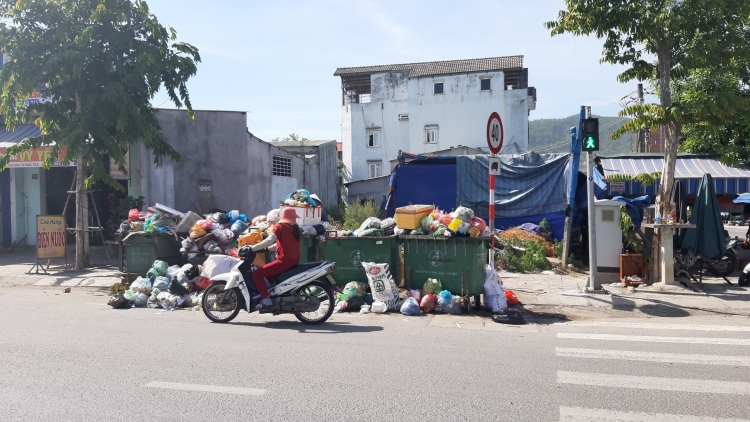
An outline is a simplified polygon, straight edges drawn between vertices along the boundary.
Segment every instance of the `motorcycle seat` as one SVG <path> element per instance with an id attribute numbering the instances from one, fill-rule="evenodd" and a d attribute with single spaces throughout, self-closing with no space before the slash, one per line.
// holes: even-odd
<path id="1" fill-rule="evenodd" d="M 274 276 L 274 278 L 277 284 L 281 283 L 292 277 L 307 271 L 316 267 L 320 266 L 324 262 L 308 262 L 310 263 L 301 264 L 294 267 L 289 270 L 283 272 Z"/>

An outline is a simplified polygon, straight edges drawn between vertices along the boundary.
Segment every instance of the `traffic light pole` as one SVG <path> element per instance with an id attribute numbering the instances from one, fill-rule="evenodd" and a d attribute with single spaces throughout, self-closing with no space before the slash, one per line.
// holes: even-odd
<path id="1" fill-rule="evenodd" d="M 587 290 L 593 291 L 597 291 L 601 290 L 601 285 L 599 284 L 597 271 L 596 238 L 596 218 L 597 214 L 595 209 L 594 180 L 593 176 L 594 172 L 594 152 L 587 150 L 587 192 L 588 214 L 588 232 L 589 254 L 589 266 L 590 278 Z M 586 118 L 590 118 L 591 114 L 590 107 L 586 107 Z"/>

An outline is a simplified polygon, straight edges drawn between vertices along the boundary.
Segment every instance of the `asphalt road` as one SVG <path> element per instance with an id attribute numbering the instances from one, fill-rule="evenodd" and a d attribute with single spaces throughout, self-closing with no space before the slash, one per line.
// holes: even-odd
<path id="1" fill-rule="evenodd" d="M 241 314 L 233 324 L 211 324 L 201 312 L 186 311 L 168 312 L 150 309 L 112 310 L 106 306 L 106 296 L 79 288 L 65 295 L 59 289 L 15 288 L 0 291 L 0 419 L 29 421 L 174 420 L 267 420 L 272 421 L 325 420 L 620 421 L 714 421 L 750 419 L 750 318 L 733 316 L 572 321 L 546 325 L 505 326 L 477 317 L 376 315 L 338 314 L 330 322 L 318 327 L 305 326 L 291 318 Z"/>

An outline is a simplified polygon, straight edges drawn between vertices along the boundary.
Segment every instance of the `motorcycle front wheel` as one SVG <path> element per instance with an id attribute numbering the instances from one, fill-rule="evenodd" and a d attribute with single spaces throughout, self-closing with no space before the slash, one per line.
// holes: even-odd
<path id="1" fill-rule="evenodd" d="M 241 308 L 240 293 L 238 288 L 225 290 L 226 281 L 217 281 L 210 285 L 204 292 L 202 302 L 202 306 L 204 313 L 212 322 L 221 323 L 227 323 L 234 319 L 238 314 Z"/>
<path id="2" fill-rule="evenodd" d="M 737 266 L 737 259 L 734 253 L 728 251 L 725 255 L 718 259 L 713 259 L 708 262 L 708 269 L 713 275 L 721 277 L 727 277 L 732 274 L 735 270 Z"/>
<path id="3" fill-rule="evenodd" d="M 304 286 L 298 291 L 299 297 L 310 296 L 315 296 L 320 302 L 320 306 L 315 312 L 296 312 L 295 315 L 297 319 L 303 323 L 313 325 L 321 324 L 330 318 L 334 310 L 335 300 L 333 290 L 330 284 L 317 280 Z"/>

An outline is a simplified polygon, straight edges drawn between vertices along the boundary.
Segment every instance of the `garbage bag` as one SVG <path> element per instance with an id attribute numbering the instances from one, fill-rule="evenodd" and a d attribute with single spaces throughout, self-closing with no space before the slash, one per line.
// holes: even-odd
<path id="1" fill-rule="evenodd" d="M 425 232 L 429 232 L 435 220 L 434 219 L 431 215 L 428 215 L 421 220 L 421 225 L 420 223 L 421 229 Z"/>
<path id="2" fill-rule="evenodd" d="M 420 290 L 409 290 L 409 296 L 417 300 L 418 303 L 422 295 L 421 294 Z"/>
<path id="3" fill-rule="evenodd" d="M 189 280 L 193 280 L 200 275 L 201 269 L 200 267 L 192 264 L 187 264 L 182 267 L 182 269 L 188 279 Z"/>
<path id="4" fill-rule="evenodd" d="M 215 229 L 211 231 L 216 237 L 219 244 L 223 245 L 231 242 L 234 237 L 234 233 L 229 229 Z"/>
<path id="5" fill-rule="evenodd" d="M 164 276 L 160 276 L 155 278 L 155 280 L 153 284 L 153 288 L 154 290 L 158 289 L 163 291 L 167 289 L 169 285 L 169 279 Z"/>
<path id="6" fill-rule="evenodd" d="M 239 235 L 243 232 L 248 229 L 248 225 L 247 223 L 239 219 L 233 223 L 232 222 L 231 231 L 235 236 Z"/>
<path id="7" fill-rule="evenodd" d="M 143 280 L 137 290 L 140 293 L 148 294 L 149 296 L 152 290 L 152 284 L 150 280 Z"/>
<path id="8" fill-rule="evenodd" d="M 250 246 L 259 243 L 263 240 L 263 234 L 259 231 L 253 231 L 250 233 L 245 235 L 241 235 L 238 240 L 238 246 L 242 247 L 243 246 Z"/>
<path id="9" fill-rule="evenodd" d="M 154 290 L 151 295 L 150 295 L 146 305 L 147 308 L 161 308 L 161 304 L 158 299 L 158 294 L 161 293 L 158 289 L 154 289 Z"/>
<path id="10" fill-rule="evenodd" d="M 150 293 L 148 294 L 141 292 L 143 293 L 139 293 L 134 302 L 135 307 L 146 307 L 148 301 L 150 297 Z"/>
<path id="11" fill-rule="evenodd" d="M 485 231 L 487 227 L 486 223 L 482 218 L 478 217 L 475 216 L 471 221 L 470 219 L 470 224 L 478 229 L 480 233 Z"/>
<path id="12" fill-rule="evenodd" d="M 462 206 L 460 206 L 450 215 L 454 218 L 458 218 L 464 221 L 469 221 L 473 219 L 475 215 L 474 214 L 473 210 L 470 209 Z"/>
<path id="13" fill-rule="evenodd" d="M 277 224 L 280 218 L 280 210 L 278 209 L 274 209 L 269 212 L 266 217 L 266 221 L 270 224 Z"/>
<path id="14" fill-rule="evenodd" d="M 168 264 L 163 261 L 157 260 L 152 264 L 152 268 L 147 272 L 147 277 L 150 279 L 160 276 L 166 276 L 168 267 Z"/>
<path id="15" fill-rule="evenodd" d="M 364 283 L 354 281 L 346 284 L 340 296 L 342 296 L 342 300 L 348 301 L 356 297 L 364 297 L 366 290 L 366 284 Z"/>
<path id="16" fill-rule="evenodd" d="M 206 260 L 203 265 L 201 276 L 211 279 L 215 276 L 229 272 L 233 266 L 241 261 L 237 258 L 220 255 L 211 255 Z"/>
<path id="17" fill-rule="evenodd" d="M 206 231 L 201 227 L 197 224 L 190 229 L 190 238 L 193 239 L 197 239 L 202 237 L 206 235 Z"/>
<path id="18" fill-rule="evenodd" d="M 371 292 L 375 301 L 379 301 L 385 303 L 389 310 L 398 311 L 398 306 L 399 294 L 389 269 L 389 265 L 384 263 L 380 264 L 364 262 L 362 264 L 365 269 L 368 279 Z"/>
<path id="19" fill-rule="evenodd" d="M 126 308 L 130 307 L 131 304 L 129 300 L 125 297 L 123 292 L 117 292 L 111 296 L 108 302 L 108 305 L 115 309 L 119 309 Z"/>
<path id="20" fill-rule="evenodd" d="M 360 225 L 359 230 L 364 231 L 364 230 L 373 229 L 380 229 L 382 224 L 381 220 L 375 217 L 369 217 Z"/>
<path id="21" fill-rule="evenodd" d="M 412 316 L 418 316 L 422 314 L 419 304 L 415 298 L 409 297 L 403 303 L 400 310 L 403 315 Z"/>
<path id="22" fill-rule="evenodd" d="M 501 279 L 494 268 L 489 265 L 485 265 L 484 299 L 485 305 L 493 312 L 500 312 L 506 310 L 508 306 Z"/>
<path id="23" fill-rule="evenodd" d="M 173 266 L 168 267 L 166 273 L 167 278 L 171 280 L 171 279 L 175 277 L 179 271 L 180 271 L 181 267 L 177 265 L 173 265 Z"/>
<path id="24" fill-rule="evenodd" d="M 213 241 L 209 241 L 204 244 L 204 251 L 210 253 L 222 253 L 224 252 L 222 248 L 220 246 L 218 242 L 211 240 Z"/>
<path id="25" fill-rule="evenodd" d="M 506 290 L 504 293 L 504 297 L 506 298 L 507 306 L 510 307 L 516 306 L 519 302 L 519 300 L 515 293 L 511 290 Z"/>
<path id="26" fill-rule="evenodd" d="M 140 212 L 138 209 L 134 208 L 135 209 L 131 209 L 128 214 L 128 221 L 140 221 Z"/>
<path id="27" fill-rule="evenodd" d="M 162 292 L 157 295 L 157 299 L 161 304 L 162 308 L 169 311 L 177 307 L 177 301 L 179 297 L 175 295 L 168 292 Z"/>
<path id="28" fill-rule="evenodd" d="M 199 277 L 194 283 L 197 290 L 203 290 L 207 288 L 211 285 L 211 280 L 205 277 Z"/>
<path id="29" fill-rule="evenodd" d="M 424 284 L 422 290 L 422 296 L 424 296 L 431 293 L 434 294 L 438 293 L 443 290 L 441 281 L 438 279 L 428 279 Z"/>
<path id="30" fill-rule="evenodd" d="M 451 308 L 449 313 L 454 314 L 461 314 L 462 310 L 464 304 L 463 297 L 459 296 L 454 296 L 453 295 Z"/>
<path id="31" fill-rule="evenodd" d="M 371 308 L 371 312 L 374 313 L 380 313 L 380 314 L 384 313 L 388 311 L 388 307 L 384 302 L 376 301 L 372 303 Z"/>
<path id="32" fill-rule="evenodd" d="M 226 214 L 218 212 L 211 214 L 208 216 L 210 220 L 217 224 L 221 226 L 223 226 L 230 223 L 230 219 L 228 218 Z"/>
<path id="33" fill-rule="evenodd" d="M 425 313 L 430 313 L 435 309 L 436 305 L 436 297 L 434 293 L 429 293 L 425 295 L 421 298 L 420 306 L 421 310 Z"/>
<path id="34" fill-rule="evenodd" d="M 169 227 L 171 220 L 167 218 L 160 212 L 156 211 L 147 218 L 143 229 L 147 232 L 152 232 L 163 233 L 167 231 Z"/>
<path id="35" fill-rule="evenodd" d="M 169 284 L 168 288 L 168 292 L 173 294 L 177 296 L 183 296 L 189 294 L 189 293 L 188 289 L 176 280 L 172 280 Z"/>
<path id="36" fill-rule="evenodd" d="M 451 293 L 446 290 L 442 290 L 437 296 L 436 312 L 445 313 L 451 313 L 453 301 L 453 297 Z"/>
<path id="37" fill-rule="evenodd" d="M 135 301 L 139 293 L 138 294 L 137 290 L 129 290 L 124 293 L 125 300 L 126 299 L 131 302 Z"/>
<path id="38" fill-rule="evenodd" d="M 213 220 L 207 219 L 203 220 L 199 220 L 195 225 L 199 227 L 206 232 L 211 232 L 214 228 L 214 224 Z"/>

